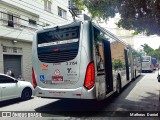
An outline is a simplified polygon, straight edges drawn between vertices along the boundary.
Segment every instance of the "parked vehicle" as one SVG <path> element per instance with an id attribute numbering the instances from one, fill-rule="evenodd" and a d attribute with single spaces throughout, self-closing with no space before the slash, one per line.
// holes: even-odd
<path id="1" fill-rule="evenodd" d="M 157 67 L 157 62 L 156 58 L 152 58 L 152 62 L 154 69 L 155 71 Z"/>
<path id="2" fill-rule="evenodd" d="M 31 98 L 32 94 L 34 89 L 31 83 L 26 81 L 19 81 L 16 79 L 12 77 L 5 74 L 0 73 L 0 101 L 1 101 L 17 98 L 21 98 L 22 100 L 26 100 Z"/>
<path id="3" fill-rule="evenodd" d="M 154 66 L 152 62 L 152 57 L 150 56 L 142 56 L 142 71 L 153 72 Z"/>

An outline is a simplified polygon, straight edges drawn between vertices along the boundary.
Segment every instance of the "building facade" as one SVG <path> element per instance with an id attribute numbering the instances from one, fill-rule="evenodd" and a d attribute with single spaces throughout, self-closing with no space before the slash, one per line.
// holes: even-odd
<path id="1" fill-rule="evenodd" d="M 0 73 L 6 73 L 7 69 L 11 69 L 15 75 L 17 79 L 21 74 L 25 80 L 31 82 L 31 76 L 32 64 L 31 60 L 32 52 L 32 48 L 33 34 L 34 36 L 36 30 L 42 27 L 64 22 L 68 21 L 72 21 L 72 16 L 69 11 L 68 8 L 68 0 L 1 0 L 0 3 L 0 26 L 1 30 L 0 35 Z"/>

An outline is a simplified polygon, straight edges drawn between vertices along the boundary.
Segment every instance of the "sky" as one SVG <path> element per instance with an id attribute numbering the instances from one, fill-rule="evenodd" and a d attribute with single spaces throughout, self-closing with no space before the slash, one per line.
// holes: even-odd
<path id="1" fill-rule="evenodd" d="M 149 45 L 150 47 L 154 49 L 158 49 L 160 45 L 160 37 L 159 37 L 155 35 L 150 35 L 152 36 L 135 36 L 134 39 L 134 48 L 137 50 L 143 47 L 140 46 L 142 45 L 146 44 L 145 43 Z"/>

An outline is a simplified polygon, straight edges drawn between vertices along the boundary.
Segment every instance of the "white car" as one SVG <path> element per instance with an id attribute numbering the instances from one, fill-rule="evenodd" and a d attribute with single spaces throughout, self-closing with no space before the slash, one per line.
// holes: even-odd
<path id="1" fill-rule="evenodd" d="M 17 98 L 21 98 L 22 100 L 26 100 L 31 98 L 32 94 L 34 89 L 31 83 L 26 81 L 19 81 L 16 79 L 10 76 L 0 73 L 0 101 L 1 101 Z"/>

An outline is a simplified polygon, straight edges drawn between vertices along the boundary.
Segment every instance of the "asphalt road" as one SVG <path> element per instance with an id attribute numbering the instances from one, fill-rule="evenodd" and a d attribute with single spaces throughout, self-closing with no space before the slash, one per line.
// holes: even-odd
<path id="1" fill-rule="evenodd" d="M 33 98 L 27 101 L 22 101 L 18 99 L 11 100 L 3 102 L 0 102 L 0 111 L 17 111 L 26 113 L 25 112 L 27 111 L 32 112 L 34 111 L 43 115 L 41 116 L 48 116 L 40 119 L 50 119 L 54 118 L 59 119 L 107 119 L 111 120 L 114 119 L 136 119 L 134 120 L 141 119 L 158 120 L 160 116 L 160 113 L 158 113 L 158 117 L 146 117 L 147 114 L 157 115 L 157 111 L 160 111 L 160 104 L 159 97 L 160 83 L 158 83 L 157 78 L 157 71 L 156 71 L 152 73 L 144 73 L 134 81 L 129 84 L 122 92 L 120 95 L 114 95 L 107 99 L 98 103 L 96 101 L 80 100 L 65 100 L 51 99 L 32 97 Z M 123 117 L 124 116 L 134 115 L 141 115 L 143 116 L 145 113 L 145 117 Z"/>

